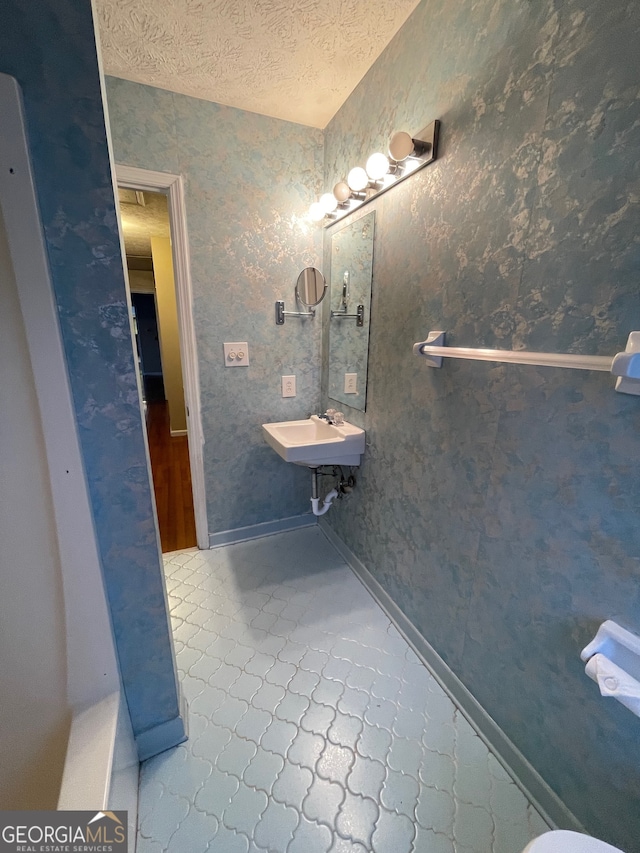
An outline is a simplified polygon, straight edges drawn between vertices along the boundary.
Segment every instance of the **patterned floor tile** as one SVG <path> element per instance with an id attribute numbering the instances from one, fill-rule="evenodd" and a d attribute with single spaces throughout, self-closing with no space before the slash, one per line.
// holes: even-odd
<path id="1" fill-rule="evenodd" d="M 321 736 L 300 729 L 287 754 L 287 760 L 294 764 L 307 767 L 314 773 L 318 761 L 324 749 L 325 741 Z"/>
<path id="2" fill-rule="evenodd" d="M 385 853 L 392 850 L 396 853 L 411 853 L 415 836 L 415 829 L 414 822 L 404 815 L 380 809 L 380 814 L 372 839 L 372 846 L 374 853 Z"/>
<path id="3" fill-rule="evenodd" d="M 254 840 L 257 846 L 265 851 L 286 850 L 293 838 L 293 834 L 298 824 L 300 815 L 295 809 L 271 799 L 254 832 Z"/>
<path id="4" fill-rule="evenodd" d="M 354 763 L 350 773 L 347 779 L 347 786 L 352 793 L 361 795 L 379 801 L 382 788 L 386 775 L 386 771 L 384 766 L 378 762 L 356 755 Z"/>
<path id="5" fill-rule="evenodd" d="M 390 811 L 405 815 L 413 821 L 420 788 L 419 783 L 411 776 L 400 773 L 387 768 L 386 777 L 382 789 L 380 799 L 383 806 Z"/>
<path id="6" fill-rule="evenodd" d="M 234 776 L 226 774 L 214 767 L 211 776 L 197 794 L 194 803 L 197 809 L 208 813 L 221 819 L 225 810 L 239 789 L 239 780 Z"/>
<path id="7" fill-rule="evenodd" d="M 299 823 L 294 835 L 294 839 L 287 849 L 287 853 L 327 853 L 332 843 L 332 833 L 328 828 L 314 822 L 308 821 L 302 814 Z"/>
<path id="8" fill-rule="evenodd" d="M 190 707 L 190 741 L 144 763 L 141 774 L 137 853 L 519 853 L 529 840 L 547 829 L 546 823 L 318 529 L 310 528 L 212 550 L 175 552 L 164 559 L 180 678 Z"/>
<path id="9" fill-rule="evenodd" d="M 275 753 L 270 752 L 258 746 L 257 752 L 244 772 L 243 777 L 243 781 L 248 785 L 256 789 L 260 789 L 269 795 L 275 782 L 283 768 L 285 763 L 285 759 Z"/>
<path id="10" fill-rule="evenodd" d="M 380 813 L 380 808 L 376 802 L 368 798 L 353 794 L 347 791 L 336 820 L 336 829 L 342 837 L 361 844 L 367 849 L 371 849 L 371 838 Z"/>
<path id="11" fill-rule="evenodd" d="M 345 798 L 345 791 L 340 785 L 325 780 L 319 777 L 315 777 L 308 794 L 303 803 L 302 810 L 305 816 L 310 820 L 325 824 L 333 830 L 340 806 Z"/>
<path id="12" fill-rule="evenodd" d="M 286 765 L 273 786 L 272 797 L 276 801 L 294 808 L 299 812 L 301 811 L 302 803 L 306 796 L 313 781 L 313 773 L 307 768 L 292 764 L 287 762 Z"/>

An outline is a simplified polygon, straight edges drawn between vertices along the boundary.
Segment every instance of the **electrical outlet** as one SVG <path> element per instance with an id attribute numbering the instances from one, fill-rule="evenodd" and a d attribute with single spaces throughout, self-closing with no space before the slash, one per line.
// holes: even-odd
<path id="1" fill-rule="evenodd" d="M 294 375 L 281 376 L 282 397 L 292 397 L 296 396 L 296 376 Z"/>
<path id="2" fill-rule="evenodd" d="M 357 394 L 357 373 L 345 373 L 344 386 L 344 393 L 349 394 Z"/>
<path id="3" fill-rule="evenodd" d="M 231 342 L 229 343 L 224 343 L 224 362 L 226 367 L 249 366 L 249 354 L 247 342 Z"/>

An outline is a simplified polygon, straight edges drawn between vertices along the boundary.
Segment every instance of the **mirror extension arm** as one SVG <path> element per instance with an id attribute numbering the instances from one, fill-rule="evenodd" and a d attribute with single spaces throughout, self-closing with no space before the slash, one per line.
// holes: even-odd
<path id="1" fill-rule="evenodd" d="M 284 306 L 284 300 L 277 300 L 275 303 L 275 319 L 276 325 L 284 325 L 286 316 L 293 317 L 306 317 L 315 318 L 315 309 L 313 308 L 306 312 L 302 312 L 298 311 L 296 312 L 285 311 Z"/>
<path id="2" fill-rule="evenodd" d="M 351 314 L 345 313 L 341 310 L 336 311 L 332 310 L 330 316 L 331 319 L 356 319 L 356 327 L 364 327 L 364 304 L 357 305 L 356 314 Z"/>

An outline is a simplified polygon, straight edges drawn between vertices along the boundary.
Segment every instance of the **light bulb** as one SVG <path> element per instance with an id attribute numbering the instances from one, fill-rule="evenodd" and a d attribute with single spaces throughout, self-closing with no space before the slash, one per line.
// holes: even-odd
<path id="1" fill-rule="evenodd" d="M 333 194 L 336 199 L 339 203 L 343 203 L 347 201 L 351 195 L 351 191 L 348 184 L 343 181 L 341 181 L 335 185 L 333 189 Z"/>
<path id="2" fill-rule="evenodd" d="M 403 163 L 403 176 L 406 176 L 419 167 L 420 163 L 419 159 L 412 157 L 408 157 Z"/>
<path id="3" fill-rule="evenodd" d="M 319 203 L 325 213 L 326 214 L 330 214 L 336 209 L 338 202 L 333 193 L 324 193 L 320 198 Z"/>
<path id="4" fill-rule="evenodd" d="M 308 214 L 310 219 L 315 222 L 319 222 L 324 219 L 325 213 L 324 209 L 319 202 L 315 202 L 310 206 Z"/>
<path id="5" fill-rule="evenodd" d="M 381 179 L 389 172 L 389 163 L 387 157 L 383 154 L 378 152 L 371 155 L 367 161 L 366 166 L 366 171 L 370 179 L 376 181 Z"/>
<path id="6" fill-rule="evenodd" d="M 389 155 L 396 161 L 403 161 L 414 152 L 414 143 L 412 138 L 408 132 L 397 132 L 392 138 L 389 144 Z"/>
<path id="7" fill-rule="evenodd" d="M 347 180 L 348 186 L 355 191 L 362 191 L 368 186 L 369 180 L 367 173 L 362 167 L 355 167 L 348 173 Z"/>

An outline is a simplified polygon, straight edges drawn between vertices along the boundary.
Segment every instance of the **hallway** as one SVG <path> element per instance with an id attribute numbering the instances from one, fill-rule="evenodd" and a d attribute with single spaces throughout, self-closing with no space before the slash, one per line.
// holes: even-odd
<path id="1" fill-rule="evenodd" d="M 156 504 L 162 549 L 163 554 L 197 545 L 188 443 L 187 435 L 171 437 L 170 431 L 168 403 L 164 402 L 148 402 L 147 407 L 147 429 Z"/>
<path id="2" fill-rule="evenodd" d="M 180 679 L 190 707 L 190 741 L 142 764 L 137 853 L 370 853 L 519 853 L 529 840 L 549 827 L 316 526 L 208 551 L 187 550 L 164 557 Z"/>

